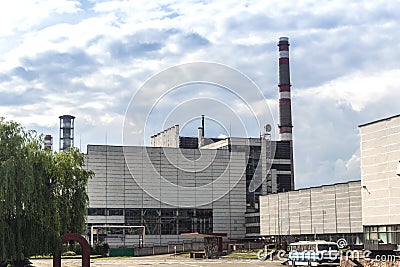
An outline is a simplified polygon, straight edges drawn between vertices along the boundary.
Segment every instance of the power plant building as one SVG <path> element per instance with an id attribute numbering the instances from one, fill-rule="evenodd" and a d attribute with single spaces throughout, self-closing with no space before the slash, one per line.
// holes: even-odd
<path id="1" fill-rule="evenodd" d="M 146 230 L 146 243 L 161 244 L 193 239 L 194 238 L 179 236 L 183 233 L 199 232 L 204 233 L 226 233 L 231 238 L 241 238 L 245 237 L 244 216 L 246 209 L 245 178 L 245 157 L 244 153 L 220 150 L 210 151 L 202 151 L 191 149 L 161 148 L 155 147 L 132 147 L 88 146 L 87 166 L 95 172 L 96 176 L 89 181 L 88 190 L 90 205 L 88 212 L 88 225 L 144 225 Z M 178 160 L 198 158 L 198 161 L 182 164 L 187 170 L 180 169 L 170 162 L 171 158 Z M 202 171 L 190 171 L 196 169 L 195 164 L 208 164 L 212 157 L 212 164 Z M 107 236 L 106 240 L 111 245 L 119 245 L 121 240 Z M 125 244 L 134 243 L 137 237 L 127 235 Z M 133 168 L 129 169 L 125 161 L 123 148 L 128 161 L 135 162 Z M 189 188 L 191 193 L 178 192 L 182 188 Z"/>
<path id="2" fill-rule="evenodd" d="M 89 232 L 95 227 L 104 225 L 123 226 L 145 226 L 147 244 L 161 244 L 194 239 L 194 237 L 180 235 L 184 233 L 225 233 L 228 240 L 241 240 L 259 238 L 260 231 L 259 196 L 294 190 L 292 127 L 290 100 L 289 45 L 287 38 L 281 38 L 279 43 L 280 105 L 280 140 L 271 140 L 269 133 L 271 126 L 267 126 L 264 134 L 256 138 L 241 137 L 211 138 L 205 137 L 205 119 L 203 115 L 197 138 L 180 136 L 178 124 L 150 137 L 150 147 L 93 145 L 87 146 L 86 166 L 95 172 L 95 177 L 89 181 L 87 190 L 89 197 L 89 204 L 87 221 Z M 98 231 L 94 237 L 100 241 L 107 241 L 111 246 L 132 245 L 138 244 L 137 234 L 120 229 L 111 231 Z"/>
<path id="3" fill-rule="evenodd" d="M 89 201 L 88 218 L 88 229 L 95 225 L 119 225 L 146 226 L 146 243 L 161 244 L 194 239 L 189 236 L 181 236 L 181 234 L 193 232 L 206 233 L 226 233 L 229 240 L 240 240 L 259 236 L 259 196 L 279 192 L 291 190 L 290 153 L 288 142 L 270 141 L 277 151 L 273 160 L 267 157 L 267 140 L 258 138 L 226 138 L 203 148 L 143 147 L 100 146 L 89 145 L 87 149 L 86 162 L 87 168 L 95 171 L 95 177 L 89 181 L 88 188 Z M 115 247 L 121 245 L 120 237 L 99 236 Z M 134 235 L 125 235 L 124 244 L 135 244 L 138 238 Z"/>

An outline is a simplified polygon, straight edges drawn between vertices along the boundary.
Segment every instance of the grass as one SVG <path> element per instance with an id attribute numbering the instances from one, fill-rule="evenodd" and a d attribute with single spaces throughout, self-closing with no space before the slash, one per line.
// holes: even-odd
<path id="1" fill-rule="evenodd" d="M 232 253 L 222 257 L 223 258 L 227 258 L 244 259 L 258 259 L 258 258 L 257 254 L 253 253 L 240 253 L 234 252 Z"/>
<path id="2" fill-rule="evenodd" d="M 46 255 L 38 255 L 29 257 L 31 259 L 52 259 L 53 257 L 54 256 Z M 74 256 L 63 256 L 60 258 L 65 259 L 78 259 L 82 258 L 82 255 L 76 255 Z M 100 255 L 90 255 L 91 260 L 92 259 L 97 258 L 101 258 L 105 256 Z"/>

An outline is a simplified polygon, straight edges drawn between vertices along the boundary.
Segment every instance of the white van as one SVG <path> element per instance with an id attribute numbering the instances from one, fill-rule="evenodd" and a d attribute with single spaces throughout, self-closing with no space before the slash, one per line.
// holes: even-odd
<path id="1" fill-rule="evenodd" d="M 293 266 L 297 265 L 310 266 L 340 266 L 340 261 L 341 255 L 338 247 L 335 242 L 331 242 L 320 240 L 315 241 L 302 241 L 289 244 L 289 253 L 288 264 Z"/>

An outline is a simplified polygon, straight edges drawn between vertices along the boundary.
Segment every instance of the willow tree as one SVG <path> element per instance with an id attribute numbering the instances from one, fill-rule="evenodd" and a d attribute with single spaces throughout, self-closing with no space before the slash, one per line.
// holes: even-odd
<path id="1" fill-rule="evenodd" d="M 85 170 L 84 165 L 83 155 L 74 149 L 53 155 L 48 151 L 43 149 L 43 138 L 34 132 L 26 130 L 18 123 L 0 118 L 0 259 L 17 261 L 33 255 L 48 254 L 58 254 L 61 248 L 60 235 L 69 232 L 82 232 L 84 227 L 86 206 L 88 201 L 85 189 L 88 180 L 93 172 Z"/>
<path id="2" fill-rule="evenodd" d="M 86 192 L 86 188 L 88 180 L 93 174 L 94 172 L 84 169 L 84 157 L 76 148 L 71 148 L 66 152 L 58 153 L 53 156 L 53 176 L 55 180 L 54 187 L 54 192 L 59 219 L 61 220 L 60 229 L 60 233 L 83 233 L 85 229 L 86 209 L 88 205 L 88 197 Z"/>

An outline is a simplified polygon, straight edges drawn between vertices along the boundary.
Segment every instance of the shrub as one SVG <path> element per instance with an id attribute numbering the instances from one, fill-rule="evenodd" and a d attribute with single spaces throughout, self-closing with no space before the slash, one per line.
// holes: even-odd
<path id="1" fill-rule="evenodd" d="M 107 256 L 109 252 L 109 245 L 107 243 L 103 242 L 104 243 L 95 243 L 93 247 L 91 249 L 91 254 L 96 255 L 94 254 L 98 255 Z"/>
<path id="2" fill-rule="evenodd" d="M 82 255 L 82 246 L 78 243 L 73 244 L 75 245 L 70 246 L 70 250 L 76 253 L 76 255 Z"/>

